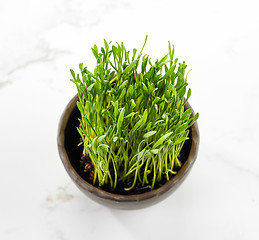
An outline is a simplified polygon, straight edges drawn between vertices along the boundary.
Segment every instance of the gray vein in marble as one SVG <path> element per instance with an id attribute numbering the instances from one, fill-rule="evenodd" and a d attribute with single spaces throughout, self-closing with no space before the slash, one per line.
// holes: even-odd
<path id="1" fill-rule="evenodd" d="M 62 55 L 70 54 L 70 52 L 68 51 L 62 51 L 48 48 L 44 50 L 41 56 L 37 58 L 29 60 L 15 67 L 7 72 L 5 81 L 1 82 L 0 83 L 0 88 L 3 87 L 4 87 L 9 83 L 13 82 L 13 80 L 12 75 L 17 71 L 25 69 L 30 66 L 37 63 L 41 63 L 54 61 L 57 57 Z"/>
<path id="2" fill-rule="evenodd" d="M 226 156 L 223 156 L 218 154 L 214 154 L 213 162 L 214 161 L 219 161 L 223 163 L 223 164 L 227 164 L 231 167 L 235 169 L 237 171 L 254 176 L 259 182 L 259 173 L 256 172 L 251 170 L 252 169 L 246 168 L 245 168 L 234 163 L 233 161 L 227 160 L 225 159 L 230 159 Z M 208 159 L 213 159 L 209 157 L 208 157 Z"/>
<path id="3" fill-rule="evenodd" d="M 258 173 L 253 171 L 250 169 L 241 167 L 231 162 L 228 162 L 228 164 L 232 166 L 237 170 L 244 173 L 252 175 L 259 181 L 259 175 Z"/>
<path id="4" fill-rule="evenodd" d="M 38 63 L 40 62 L 44 62 L 48 60 L 48 56 L 47 54 L 43 56 L 42 56 L 39 58 L 33 59 L 26 62 L 22 64 L 17 66 L 9 71 L 7 74 L 8 76 L 21 69 L 22 69 L 26 68 L 32 64 Z"/>
<path id="5" fill-rule="evenodd" d="M 62 55 L 70 53 L 67 51 L 63 51 L 47 49 L 47 50 L 44 55 L 38 58 L 30 60 L 21 65 L 18 66 L 13 69 L 12 69 L 6 74 L 9 75 L 10 75 L 16 71 L 20 69 L 23 69 L 33 64 L 41 62 L 47 62 L 55 60 L 55 56 Z"/>

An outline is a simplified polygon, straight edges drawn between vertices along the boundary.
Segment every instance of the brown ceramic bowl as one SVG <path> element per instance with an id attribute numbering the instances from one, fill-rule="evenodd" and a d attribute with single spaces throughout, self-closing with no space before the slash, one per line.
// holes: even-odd
<path id="1" fill-rule="evenodd" d="M 78 149 L 77 142 L 78 144 L 79 135 L 76 128 L 79 124 L 78 118 L 80 117 L 79 109 L 78 111 L 76 104 L 78 98 L 77 94 L 67 105 L 60 120 L 58 131 L 58 138 L 57 138 L 59 154 L 63 164 L 68 174 L 79 189 L 86 195 L 95 201 L 110 207 L 124 209 L 137 209 L 150 206 L 164 199 L 176 190 L 185 179 L 189 173 L 196 159 L 198 151 L 199 141 L 199 134 L 197 122 L 195 122 L 191 128 L 189 137 L 190 139 L 186 141 L 183 147 L 187 153 L 186 161 L 178 172 L 174 177 L 159 188 L 145 193 L 130 195 L 122 195 L 111 193 L 95 187 L 82 178 L 80 174 L 82 171 L 79 166 L 79 160 L 81 156 L 82 149 Z M 188 102 L 185 107 L 187 108 L 191 108 Z"/>

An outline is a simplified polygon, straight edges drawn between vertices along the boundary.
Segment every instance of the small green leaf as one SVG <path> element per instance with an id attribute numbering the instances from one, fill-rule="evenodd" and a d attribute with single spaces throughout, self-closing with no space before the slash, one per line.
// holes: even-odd
<path id="1" fill-rule="evenodd" d="M 158 123 L 164 122 L 165 121 L 161 119 L 161 120 L 156 121 L 154 124 L 155 127 Z"/>
<path id="2" fill-rule="evenodd" d="M 124 69 L 123 74 L 125 74 L 129 73 L 132 69 L 136 67 L 137 63 L 137 60 L 136 60 L 132 62 Z"/>
<path id="3" fill-rule="evenodd" d="M 71 74 L 74 80 L 76 80 L 76 77 L 74 72 L 73 69 L 70 69 Z"/>
<path id="4" fill-rule="evenodd" d="M 182 115 L 182 120 L 186 122 L 187 122 L 190 117 L 191 113 L 192 113 L 192 109 L 190 108 L 186 110 L 185 110 L 183 114 Z"/>
<path id="5" fill-rule="evenodd" d="M 108 51 L 109 47 L 109 46 L 106 40 L 104 38 L 104 43 L 106 51 Z"/>
<path id="6" fill-rule="evenodd" d="M 146 122 L 148 114 L 148 110 L 146 108 L 142 117 L 142 120 L 143 124 Z"/>
<path id="7" fill-rule="evenodd" d="M 95 84 L 96 83 L 92 83 L 91 85 L 87 87 L 87 91 L 91 91 Z"/>
<path id="8" fill-rule="evenodd" d="M 163 79 L 168 77 L 171 76 L 175 69 L 176 65 L 174 65 L 170 67 L 168 71 L 167 71 L 163 77 Z"/>
<path id="9" fill-rule="evenodd" d="M 82 105 L 80 101 L 78 101 L 77 104 L 77 106 L 79 110 L 82 115 L 84 114 L 84 111 Z"/>
<path id="10" fill-rule="evenodd" d="M 160 67 L 164 65 L 167 61 L 166 61 L 168 57 L 168 54 L 166 55 L 159 61 L 157 65 L 159 66 L 157 67 Z"/>
<path id="11" fill-rule="evenodd" d="M 136 112 L 132 112 L 125 117 L 126 118 L 128 118 L 133 116 L 137 113 Z"/>
<path id="12" fill-rule="evenodd" d="M 83 63 L 80 63 L 79 66 L 80 71 L 81 70 L 82 73 L 83 69 Z"/>
<path id="13" fill-rule="evenodd" d="M 105 139 L 106 135 L 101 135 L 103 136 L 98 137 L 98 141 L 99 143 L 102 142 L 103 139 Z"/>
<path id="14" fill-rule="evenodd" d="M 146 109 L 142 117 L 134 126 L 131 131 L 131 135 L 133 135 L 138 128 L 142 127 L 145 123 L 147 119 L 148 112 L 147 109 Z"/>
<path id="15" fill-rule="evenodd" d="M 193 116 L 192 125 L 199 117 L 199 113 L 196 113 L 194 117 Z"/>
<path id="16" fill-rule="evenodd" d="M 119 89 L 122 90 L 120 89 L 125 89 L 126 83 L 127 85 L 128 80 L 126 80 L 121 84 Z"/>
<path id="17" fill-rule="evenodd" d="M 97 147 L 100 148 L 102 147 L 107 149 L 108 151 L 109 147 L 107 144 L 101 144 Z"/>
<path id="18" fill-rule="evenodd" d="M 124 118 L 124 114 L 125 110 L 126 109 L 122 108 L 119 115 L 117 125 L 117 133 L 121 133 L 120 132 Z"/>
<path id="19" fill-rule="evenodd" d="M 143 138 L 148 138 L 156 133 L 158 131 L 151 131 L 143 135 Z"/>
<path id="20" fill-rule="evenodd" d="M 187 101 L 190 97 L 191 95 L 191 88 L 189 88 L 187 94 Z"/>
<path id="21" fill-rule="evenodd" d="M 133 98 L 134 90 L 132 85 L 130 85 L 128 91 L 128 98 L 131 98 L 129 99 Z"/>
<path id="22" fill-rule="evenodd" d="M 188 137 L 180 137 L 182 138 L 178 138 L 174 143 L 174 145 L 177 145 L 184 141 L 188 139 Z"/>
<path id="23" fill-rule="evenodd" d="M 143 86 L 144 93 L 147 93 L 148 91 L 148 90 L 144 82 L 142 82 L 142 86 Z"/>
<path id="24" fill-rule="evenodd" d="M 93 48 L 92 47 L 92 52 L 96 59 L 98 59 L 98 51 L 97 51 Z"/>
<path id="25" fill-rule="evenodd" d="M 188 128 L 188 124 L 189 123 L 185 122 L 184 123 L 180 125 L 175 129 L 175 133 L 180 133 L 184 131 Z"/>
<path id="26" fill-rule="evenodd" d="M 117 47 L 116 46 L 112 46 L 112 51 L 115 58 L 117 55 Z"/>
<path id="27" fill-rule="evenodd" d="M 132 111 L 136 105 L 135 101 L 133 100 L 135 99 L 131 99 L 130 102 L 130 106 L 129 111 Z"/>
<path id="28" fill-rule="evenodd" d="M 157 149 L 151 149 L 153 150 L 149 150 L 154 154 L 159 154 L 157 153 L 161 150 Z"/>
<path id="29" fill-rule="evenodd" d="M 126 92 L 126 88 L 124 88 L 121 93 L 119 99 L 120 100 L 125 96 Z"/>
<path id="30" fill-rule="evenodd" d="M 164 135 L 154 144 L 153 148 L 155 148 L 163 143 L 173 132 L 170 132 Z"/>
<path id="31" fill-rule="evenodd" d="M 157 113 L 158 111 L 158 105 L 156 103 L 154 106 L 156 110 Z"/>
<path id="32" fill-rule="evenodd" d="M 116 135 L 113 139 L 113 142 L 115 142 L 119 139 L 118 138 Z"/>
<path id="33" fill-rule="evenodd" d="M 134 61 L 135 56 L 137 52 L 137 49 L 134 48 L 133 50 L 133 54 L 132 61 Z"/>

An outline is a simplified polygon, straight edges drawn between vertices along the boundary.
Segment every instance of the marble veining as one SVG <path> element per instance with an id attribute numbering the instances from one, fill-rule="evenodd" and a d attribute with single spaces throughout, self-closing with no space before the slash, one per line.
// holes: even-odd
<path id="1" fill-rule="evenodd" d="M 209 2 L 202 0 L 193 1 L 101 0 L 51 0 L 20 1 L 1 1 L 0 13 L 0 170 L 1 205 L 0 210 L 0 239 L 51 239 L 55 240 L 86 239 L 167 239 L 171 236 L 176 239 L 195 239 L 258 240 L 259 196 L 258 126 L 259 78 L 257 73 L 259 50 L 259 19 L 257 2 L 252 0 L 244 2 L 231 0 L 225 1 L 221 0 Z M 123 41 L 128 48 L 141 47 L 146 34 L 150 36 L 145 51 L 150 54 L 153 60 L 160 58 L 166 53 L 168 39 L 175 45 L 175 53 L 181 60 L 185 60 L 191 72 L 188 77 L 192 93 L 190 101 L 193 108 L 200 113 L 199 125 L 201 137 L 200 149 L 197 160 L 190 175 L 182 186 L 169 198 L 158 204 L 149 208 L 136 211 L 122 211 L 107 208 L 94 202 L 82 194 L 71 181 L 62 165 L 57 152 L 56 139 L 58 121 L 65 106 L 76 92 L 76 88 L 70 81 L 70 68 L 77 69 L 79 62 L 87 63 L 92 71 L 94 63 L 90 48 L 95 44 L 101 45 L 104 38 L 115 42 Z"/>

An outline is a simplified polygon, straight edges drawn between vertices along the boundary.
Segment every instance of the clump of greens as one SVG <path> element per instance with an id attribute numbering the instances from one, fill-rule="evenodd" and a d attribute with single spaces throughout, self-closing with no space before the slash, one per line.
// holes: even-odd
<path id="1" fill-rule="evenodd" d="M 178 59 L 174 57 L 174 47 L 169 43 L 169 52 L 163 58 L 152 63 L 149 55 L 141 55 L 147 40 L 147 36 L 141 52 L 137 53 L 137 49 L 133 49 L 132 54 L 125 47 L 124 43 L 112 45 L 104 40 L 104 46 L 99 49 L 95 44 L 92 51 L 97 63 L 93 73 L 81 63 L 79 66 L 81 73 L 76 75 L 71 69 L 72 77 L 71 81 L 76 84 L 79 98 L 77 105 L 81 115 L 80 124 L 78 130 L 83 140 L 84 148 L 83 155 L 89 155 L 94 169 L 92 173 L 93 183 L 101 186 L 108 185 L 115 190 L 118 182 L 131 183 L 131 186 L 125 187 L 126 191 L 133 189 L 138 181 L 143 186 L 147 186 L 153 189 L 156 182 L 160 182 L 164 177 L 168 180 L 175 174 L 181 165 L 179 155 L 184 143 L 188 139 L 189 127 L 198 119 L 198 114 L 191 118 L 192 109 L 185 110 L 184 106 L 191 94 L 191 89 L 187 89 L 186 62 L 178 63 Z"/>

